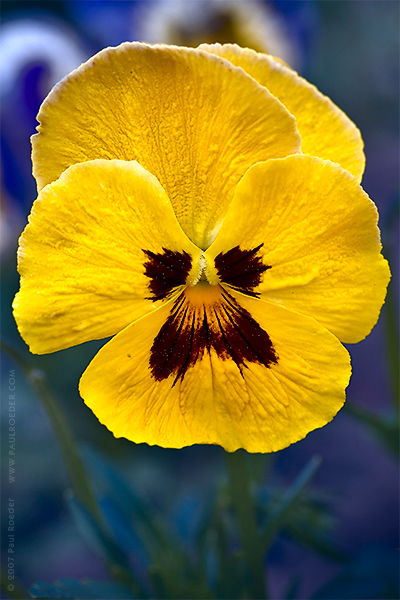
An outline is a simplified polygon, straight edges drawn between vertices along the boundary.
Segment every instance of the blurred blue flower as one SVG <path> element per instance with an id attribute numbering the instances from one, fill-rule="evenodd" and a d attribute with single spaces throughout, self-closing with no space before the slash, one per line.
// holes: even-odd
<path id="1" fill-rule="evenodd" d="M 37 111 L 43 99 L 55 83 L 86 59 L 88 55 L 76 34 L 66 26 L 64 22 L 53 19 L 37 20 L 32 17 L 7 21 L 1 26 L 0 52 L 3 59 L 0 68 L 1 106 L 1 130 L 2 170 L 3 174 L 2 191 L 8 199 L 5 209 L 14 202 L 22 206 L 22 212 L 26 215 L 36 194 L 35 184 L 31 175 L 30 152 L 30 136 L 35 132 Z"/>

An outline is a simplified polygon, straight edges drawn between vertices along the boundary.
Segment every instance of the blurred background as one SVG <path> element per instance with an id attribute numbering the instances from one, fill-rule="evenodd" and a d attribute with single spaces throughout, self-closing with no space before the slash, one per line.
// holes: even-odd
<path id="1" fill-rule="evenodd" d="M 314 454 L 323 460 L 304 496 L 301 509 L 276 538 L 268 555 L 267 566 L 271 598 L 330 598 L 335 599 L 398 598 L 398 427 L 397 307 L 398 303 L 399 84 L 399 2 L 387 0 L 264 1 L 248 0 L 176 0 L 2 1 L 0 38 L 1 134 L 1 182 L 0 245 L 2 268 L 1 314 L 3 338 L 48 377 L 91 474 L 97 500 L 112 522 L 113 534 L 138 573 L 145 570 L 149 560 L 135 531 L 131 535 L 121 516 L 124 493 L 167 527 L 170 537 L 189 559 L 212 506 L 225 511 L 226 472 L 222 448 L 197 446 L 178 450 L 168 450 L 116 440 L 81 401 L 77 389 L 79 377 L 101 344 L 96 342 L 48 356 L 30 357 L 18 333 L 9 307 L 18 288 L 16 245 L 37 192 L 31 172 L 29 139 L 36 129 L 35 116 L 43 99 L 56 82 L 100 49 L 129 40 L 173 43 L 195 46 L 204 41 L 234 42 L 279 56 L 333 100 L 359 126 L 365 142 L 366 168 L 363 185 L 378 207 L 385 255 L 391 263 L 393 279 L 380 321 L 368 338 L 350 349 L 354 369 L 346 406 L 328 426 L 311 433 L 302 441 L 274 455 L 248 457 L 252 479 L 261 504 L 289 486 Z M 61 452 L 46 412 L 19 365 L 2 352 L 1 370 L 2 402 L 2 561 L 7 561 L 7 532 L 9 497 L 15 500 L 15 578 L 25 591 L 36 581 L 52 582 L 64 578 L 109 580 L 109 574 L 91 535 L 82 536 L 67 507 L 65 492 L 70 485 Z M 9 472 L 9 390 L 15 378 L 15 472 Z M 211 576 L 213 571 L 211 528 L 208 563 Z M 310 522 L 319 535 L 306 537 Z"/>

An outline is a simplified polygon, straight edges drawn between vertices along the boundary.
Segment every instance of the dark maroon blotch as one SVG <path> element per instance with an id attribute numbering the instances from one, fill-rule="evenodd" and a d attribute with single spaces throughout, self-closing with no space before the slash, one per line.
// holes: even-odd
<path id="1" fill-rule="evenodd" d="M 142 250 L 148 259 L 144 264 L 145 274 L 150 280 L 148 285 L 151 296 L 147 299 L 154 300 L 161 300 L 168 296 L 173 289 L 186 283 L 187 277 L 191 269 L 192 263 L 189 253 L 174 251 L 164 248 L 162 253 L 154 253 L 147 250 Z"/>
<path id="2" fill-rule="evenodd" d="M 175 377 L 171 386 L 183 379 L 188 369 L 201 359 L 206 350 L 210 355 L 212 347 L 221 360 L 234 360 L 243 378 L 243 370 L 249 362 L 261 364 L 268 368 L 279 360 L 268 335 L 251 316 L 249 312 L 242 308 L 228 292 L 222 291 L 220 301 L 211 305 L 192 306 L 183 293 L 177 299 L 168 318 L 153 342 L 150 355 L 150 366 L 152 375 L 157 382 L 171 376 Z"/>
<path id="3" fill-rule="evenodd" d="M 260 284 L 262 274 L 272 267 L 263 264 L 261 256 L 256 256 L 263 244 L 261 244 L 252 250 L 242 250 L 237 246 L 224 253 L 220 252 L 215 259 L 215 265 L 221 282 L 228 284 L 239 291 L 248 295 L 256 297 L 260 294 L 254 290 Z"/>

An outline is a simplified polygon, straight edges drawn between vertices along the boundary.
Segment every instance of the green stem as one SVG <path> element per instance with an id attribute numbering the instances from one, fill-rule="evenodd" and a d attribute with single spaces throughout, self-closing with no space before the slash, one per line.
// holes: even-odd
<path id="1" fill-rule="evenodd" d="M 233 506 L 236 514 L 246 568 L 248 590 L 253 600 L 257 599 L 266 599 L 267 597 L 265 578 L 265 571 L 263 561 L 263 550 L 261 544 L 256 521 L 255 505 L 250 492 L 250 482 L 248 470 L 246 462 L 246 456 L 244 451 L 239 450 L 233 453 L 225 453 L 230 482 L 230 488 Z"/>
<path id="2" fill-rule="evenodd" d="M 90 511 L 99 523 L 101 522 L 101 517 L 89 484 L 82 461 L 76 449 L 69 427 L 56 399 L 48 385 L 46 376 L 44 372 L 31 366 L 25 358 L 21 356 L 19 352 L 5 342 L 1 341 L 1 347 L 20 367 L 24 373 L 28 381 L 40 399 L 46 411 L 60 445 L 72 486 L 76 495 L 80 500 Z"/>

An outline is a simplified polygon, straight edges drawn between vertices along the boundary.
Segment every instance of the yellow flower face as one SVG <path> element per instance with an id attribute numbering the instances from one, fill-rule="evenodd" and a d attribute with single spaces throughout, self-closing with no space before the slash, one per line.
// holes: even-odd
<path id="1" fill-rule="evenodd" d="M 102 51 L 56 86 L 40 108 L 38 134 L 33 137 L 33 161 L 39 192 L 19 246 L 21 288 L 14 301 L 14 313 L 21 334 L 35 353 L 48 353 L 90 340 L 114 336 L 98 353 L 80 379 L 80 394 L 99 419 L 119 438 L 177 448 L 197 443 L 222 445 L 229 452 L 241 447 L 255 453 L 279 450 L 330 421 L 343 404 L 351 372 L 349 355 L 341 343 L 363 340 L 377 321 L 390 275 L 381 251 L 376 207 L 359 185 L 364 166 L 361 136 L 352 122 L 331 102 L 280 61 L 236 46 L 204 45 L 198 49 L 127 43 Z"/>

